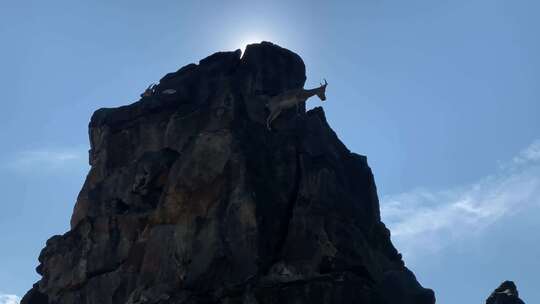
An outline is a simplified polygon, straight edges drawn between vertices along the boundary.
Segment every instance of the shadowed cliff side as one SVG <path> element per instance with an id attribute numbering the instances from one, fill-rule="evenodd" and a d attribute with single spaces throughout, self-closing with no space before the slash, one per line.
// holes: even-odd
<path id="1" fill-rule="evenodd" d="M 249 45 L 241 58 L 240 51 L 217 53 L 163 77 L 152 95 L 128 106 L 95 111 L 90 123 L 90 171 L 75 205 L 69 233 L 49 239 L 39 258 L 38 272 L 43 277 L 23 298 L 22 304 L 63 303 L 376 303 L 431 304 L 435 302 L 433 291 L 420 286 L 390 241 L 390 234 L 380 219 L 379 206 L 374 179 L 365 157 L 350 152 L 327 124 L 323 108 L 316 108 L 297 116 L 295 108 L 284 113 L 273 122 L 274 132 L 269 132 L 265 126 L 267 97 L 289 89 L 303 87 L 305 80 L 305 65 L 298 55 L 270 43 Z"/>
<path id="2" fill-rule="evenodd" d="M 486 304 L 524 304 L 524 302 L 519 298 L 519 294 L 516 286 L 514 282 L 510 281 L 504 281 L 500 286 L 493 291 L 486 301 Z"/>

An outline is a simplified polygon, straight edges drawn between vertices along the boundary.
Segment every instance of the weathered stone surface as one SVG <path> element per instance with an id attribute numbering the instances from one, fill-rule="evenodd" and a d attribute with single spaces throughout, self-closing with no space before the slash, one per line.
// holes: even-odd
<path id="1" fill-rule="evenodd" d="M 486 304 L 524 304 L 524 302 L 519 298 L 519 294 L 517 289 L 515 283 L 511 281 L 504 281 L 500 286 L 493 291 L 486 301 Z"/>
<path id="2" fill-rule="evenodd" d="M 379 206 L 373 175 L 365 157 L 352 153 L 343 145 L 329 126 L 321 107 L 297 115 L 294 109 L 283 113 L 274 123 L 274 132 L 269 132 L 264 125 L 266 96 L 277 94 L 286 89 L 302 87 L 305 81 L 305 66 L 298 55 L 268 42 L 248 46 L 242 58 L 239 51 L 218 53 L 162 78 L 154 95 L 127 106 L 95 111 L 90 123 L 90 171 L 76 203 L 71 221 L 71 230 L 64 235 L 51 237 L 41 254 L 38 271 L 43 277 L 24 297 L 22 304 L 55 303 L 331 303 L 400 303 L 431 304 L 435 302 L 433 291 L 420 286 L 390 241 L 390 234 L 380 219 Z M 168 89 L 174 89 L 175 94 L 160 94 Z"/>

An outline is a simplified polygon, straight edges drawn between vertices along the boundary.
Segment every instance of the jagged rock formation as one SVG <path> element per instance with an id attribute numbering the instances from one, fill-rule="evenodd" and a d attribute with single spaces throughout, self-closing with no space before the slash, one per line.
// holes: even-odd
<path id="1" fill-rule="evenodd" d="M 486 304 L 525 304 L 520 298 L 515 284 L 511 281 L 504 281 L 500 286 L 493 291 L 486 301 Z"/>
<path id="2" fill-rule="evenodd" d="M 269 133 L 264 124 L 267 113 L 264 106 L 268 97 L 289 89 L 302 87 L 305 81 L 305 66 L 298 55 L 270 43 L 249 45 L 241 58 L 240 51 L 217 53 L 162 78 L 154 94 L 128 106 L 95 111 L 90 123 L 90 171 L 75 205 L 69 233 L 49 239 L 39 258 L 40 264 L 37 269 L 42 278 L 23 299 L 22 304 L 63 303 L 352 303 L 431 304 L 435 302 L 433 292 L 420 286 L 391 243 L 389 232 L 381 221 L 375 183 L 365 157 L 350 152 L 340 141 L 327 123 L 323 109 L 316 108 L 297 116 L 294 109 L 282 114 L 273 124 L 274 131 Z M 161 94 L 167 89 L 175 89 L 175 94 Z"/>

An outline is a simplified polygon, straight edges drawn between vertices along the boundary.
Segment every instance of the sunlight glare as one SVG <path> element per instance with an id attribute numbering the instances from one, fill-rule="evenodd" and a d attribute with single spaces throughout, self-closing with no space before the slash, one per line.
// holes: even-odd
<path id="1" fill-rule="evenodd" d="M 239 48 L 241 49 L 242 53 L 245 51 L 246 46 L 250 44 L 259 43 L 263 41 L 264 40 L 257 37 L 252 36 L 242 39 L 238 45 Z"/>
<path id="2" fill-rule="evenodd" d="M 243 35 L 236 46 L 234 47 L 242 49 L 241 50 L 243 54 L 247 45 L 256 43 L 260 43 L 263 41 L 272 41 L 272 37 L 268 36 L 270 35 L 264 34 L 265 35 L 258 33 L 260 34 L 255 34 Z"/>

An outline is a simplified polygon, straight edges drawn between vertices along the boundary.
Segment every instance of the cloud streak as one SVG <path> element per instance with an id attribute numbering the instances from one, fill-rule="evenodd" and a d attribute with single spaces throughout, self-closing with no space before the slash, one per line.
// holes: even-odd
<path id="1" fill-rule="evenodd" d="M 520 152 L 518 156 L 517 156 L 513 159 L 513 163 L 518 165 L 530 162 L 536 162 L 540 161 L 540 140 L 537 140 L 534 142 L 529 146 L 525 149 Z"/>
<path id="2" fill-rule="evenodd" d="M 87 161 L 87 152 L 84 148 L 46 148 L 22 151 L 18 153 L 7 162 L 7 167 L 14 170 L 19 171 L 39 170 L 62 169 L 72 167 L 76 165 L 79 166 Z"/>
<path id="3" fill-rule="evenodd" d="M 20 300 L 21 300 L 18 296 L 10 294 L 6 294 L 0 293 L 0 304 L 19 304 Z"/>
<path id="4" fill-rule="evenodd" d="M 488 176 L 470 185 L 442 191 L 432 191 L 425 189 L 418 189 L 405 193 L 383 197 L 381 201 L 381 212 L 384 220 L 392 232 L 392 239 L 406 256 L 428 251 L 435 252 L 455 241 L 479 235 L 488 227 L 505 217 L 512 215 L 532 207 L 540 207 L 540 141 L 537 140 L 523 150 L 506 165 L 500 167 L 496 173 Z"/>

